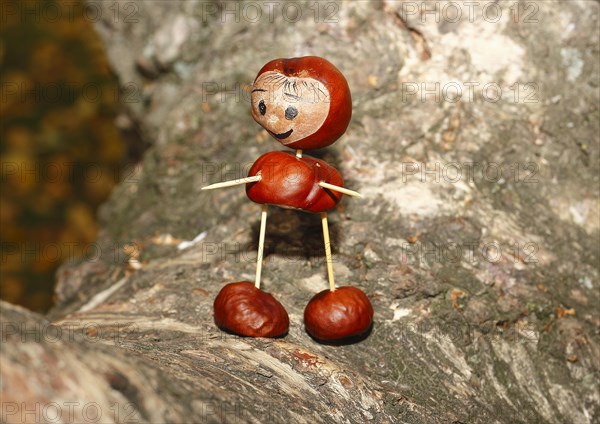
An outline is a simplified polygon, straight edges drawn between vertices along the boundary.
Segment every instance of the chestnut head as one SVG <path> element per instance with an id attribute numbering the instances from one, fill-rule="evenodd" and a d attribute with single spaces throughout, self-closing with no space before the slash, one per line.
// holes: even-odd
<path id="1" fill-rule="evenodd" d="M 266 64 L 259 72 L 254 82 L 251 97 L 252 117 L 278 141 L 288 147 L 296 149 L 313 149 L 325 147 L 335 142 L 346 130 L 349 124 L 352 112 L 351 95 L 347 81 L 338 69 L 326 59 L 315 56 L 284 59 L 276 59 Z"/>

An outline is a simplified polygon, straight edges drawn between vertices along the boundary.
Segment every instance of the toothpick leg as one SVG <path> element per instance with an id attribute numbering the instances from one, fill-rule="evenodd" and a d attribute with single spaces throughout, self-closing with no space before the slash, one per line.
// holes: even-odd
<path id="1" fill-rule="evenodd" d="M 328 275 L 330 290 L 331 292 L 335 291 L 335 283 L 334 279 L 332 258 L 331 247 L 328 225 L 327 216 L 327 212 L 322 212 L 321 216 L 323 231 L 327 265 Z"/>
<path id="2" fill-rule="evenodd" d="M 266 228 L 267 214 L 268 206 L 263 204 L 262 208 L 261 219 L 261 223 L 259 235 L 259 240 L 257 257 L 256 272 L 255 287 L 260 289 L 260 283 L 261 277 L 262 265 L 264 246 L 265 232 Z"/>

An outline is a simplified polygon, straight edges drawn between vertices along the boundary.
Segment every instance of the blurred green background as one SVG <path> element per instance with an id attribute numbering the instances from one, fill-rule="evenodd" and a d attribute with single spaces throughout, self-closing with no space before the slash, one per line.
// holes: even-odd
<path id="1" fill-rule="evenodd" d="M 79 256 L 93 256 L 97 234 L 96 213 L 98 207 L 108 196 L 120 177 L 127 160 L 127 147 L 114 122 L 119 109 L 119 92 L 117 82 L 111 71 L 98 36 L 82 2 L 66 1 L 1 1 L 0 34 L 0 81 L 2 85 L 0 113 L 1 162 L 0 233 L 2 248 L 0 274 L 0 295 L 3 300 L 23 305 L 32 310 L 43 312 L 51 307 L 55 272 L 62 261 Z"/>

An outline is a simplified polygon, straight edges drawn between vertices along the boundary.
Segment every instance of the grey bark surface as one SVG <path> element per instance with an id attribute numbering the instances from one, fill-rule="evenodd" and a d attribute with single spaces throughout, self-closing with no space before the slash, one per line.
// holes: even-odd
<path id="1" fill-rule="evenodd" d="M 113 18 L 112 2 L 97 3 L 107 18 L 97 24 L 114 69 L 129 92 L 128 114 L 151 145 L 141 164 L 128 174 L 101 211 L 100 259 L 64 265 L 58 276 L 57 305 L 46 318 L 3 303 L 2 308 L 2 394 L 4 405 L 77 401 L 78 421 L 86 421 L 84 406 L 95 402 L 105 422 L 174 422 L 591 423 L 600 421 L 600 318 L 598 312 L 600 274 L 598 2 L 499 2 L 484 11 L 485 3 L 463 8 L 461 20 L 411 13 L 413 7 L 441 10 L 441 2 L 352 1 L 319 3 L 319 16 L 313 2 L 296 2 L 303 14 L 295 23 L 278 6 L 254 22 L 238 8 L 239 22 L 221 12 L 233 3 L 135 1 L 135 22 Z M 213 322 L 212 301 L 225 283 L 253 278 L 260 208 L 248 200 L 242 187 L 200 192 L 207 183 L 242 177 L 259 154 L 282 149 L 252 120 L 246 90 L 262 65 L 275 57 L 325 56 L 346 74 L 353 96 L 353 119 L 347 132 L 336 144 L 317 153 L 341 170 L 347 187 L 362 193 L 365 199 L 348 198 L 330 215 L 337 284 L 359 286 L 371 297 L 376 322 L 369 337 L 355 345 L 331 346 L 317 343 L 303 331 L 303 309 L 313 294 L 328 288 L 319 216 L 270 208 L 262 286 L 282 302 L 290 316 L 290 334 L 278 340 L 241 338 L 221 332 Z M 181 250 L 177 244 L 203 233 L 202 239 Z M 454 98 L 456 82 L 464 85 L 460 102 Z M 2 418 L 18 423 L 18 412 Z"/>

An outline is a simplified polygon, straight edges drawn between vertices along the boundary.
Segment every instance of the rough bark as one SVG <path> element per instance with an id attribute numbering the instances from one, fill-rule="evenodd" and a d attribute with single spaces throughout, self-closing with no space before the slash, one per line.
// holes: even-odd
<path id="1" fill-rule="evenodd" d="M 97 24 L 116 72 L 125 87 L 140 87 L 142 98 L 129 104 L 131 120 L 138 122 L 145 140 L 152 144 L 139 167 L 122 182 L 102 211 L 101 258 L 65 265 L 58 276 L 57 304 L 48 319 L 2 304 L 2 405 L 78 401 L 82 406 L 96 401 L 106 421 L 203 422 L 352 422 L 592 423 L 600 420 L 599 216 L 598 9 L 597 2 L 497 2 L 499 21 L 487 3 L 462 7 L 463 18 L 457 23 L 439 2 L 352 1 L 320 4 L 320 17 L 315 15 L 313 2 L 297 2 L 304 16 L 293 24 L 276 5 L 271 23 L 266 4 L 258 22 L 221 13 L 233 3 L 135 1 L 137 22 L 113 21 L 109 3 L 99 3 L 109 18 Z M 358 285 L 372 298 L 376 323 L 368 339 L 346 346 L 321 345 L 303 330 L 302 310 L 313 294 L 327 287 L 319 218 L 313 215 L 273 208 L 268 220 L 263 288 L 276 296 L 290 312 L 290 335 L 278 340 L 246 339 L 223 333 L 214 326 L 211 303 L 224 283 L 252 278 L 260 208 L 249 201 L 240 187 L 201 193 L 207 183 L 241 176 L 261 153 L 279 148 L 253 121 L 241 86 L 251 83 L 258 69 L 271 58 L 311 54 L 325 56 L 345 73 L 353 93 L 354 115 L 346 136 L 320 154 L 342 171 L 348 187 L 364 193 L 365 199 L 348 199 L 331 215 L 336 273 L 340 284 Z M 474 83 L 472 100 L 464 84 L 461 101 L 453 101 L 452 82 Z M 178 250 L 177 242 L 192 239 L 201 232 L 204 239 Z M 440 9 L 440 16 L 411 13 L 415 5 L 418 11 Z M 425 94 L 423 88 L 433 89 L 440 98 Z"/>

